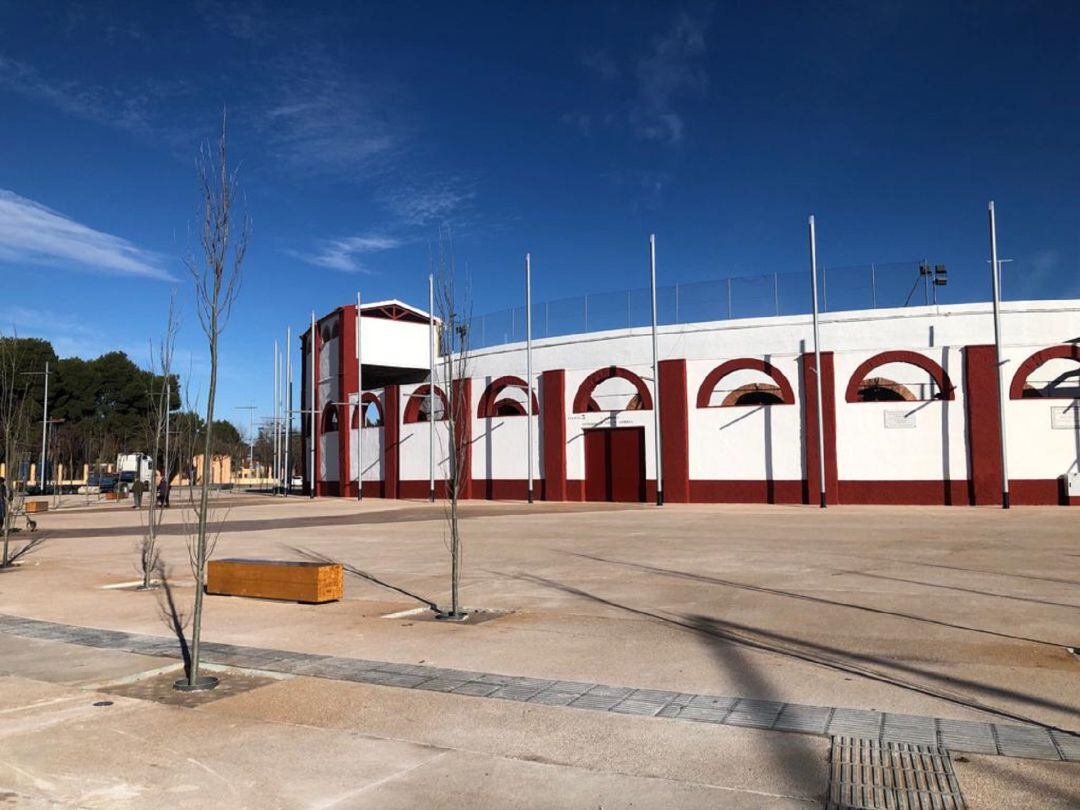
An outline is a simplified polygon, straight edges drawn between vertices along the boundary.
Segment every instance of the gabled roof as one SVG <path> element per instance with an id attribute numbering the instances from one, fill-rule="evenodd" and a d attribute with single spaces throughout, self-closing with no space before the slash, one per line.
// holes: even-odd
<path id="1" fill-rule="evenodd" d="M 409 305 L 397 299 L 392 299 L 383 301 L 361 304 L 361 313 L 363 317 L 385 318 L 390 320 L 420 323 L 428 323 L 430 317 L 428 312 Z M 433 319 L 438 323 L 441 319 L 437 318 Z"/>

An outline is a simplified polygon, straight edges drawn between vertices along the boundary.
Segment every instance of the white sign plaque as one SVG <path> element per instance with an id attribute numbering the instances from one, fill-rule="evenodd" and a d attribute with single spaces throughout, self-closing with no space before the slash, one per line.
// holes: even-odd
<path id="1" fill-rule="evenodd" d="M 911 429 L 916 427 L 916 413 L 912 411 L 884 410 L 884 427 L 887 429 Z"/>
<path id="2" fill-rule="evenodd" d="M 1051 407 L 1051 423 L 1052 429 L 1063 430 L 1074 430 L 1080 427 L 1080 400 L 1074 400 L 1072 404 L 1064 406 L 1055 406 Z"/>

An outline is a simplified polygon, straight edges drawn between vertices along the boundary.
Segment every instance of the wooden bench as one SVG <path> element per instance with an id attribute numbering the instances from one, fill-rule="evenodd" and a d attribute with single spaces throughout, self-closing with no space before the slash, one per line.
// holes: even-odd
<path id="1" fill-rule="evenodd" d="M 24 502 L 25 513 L 40 513 L 48 511 L 49 502 L 44 500 L 38 500 L 32 501 L 28 500 Z"/>
<path id="2" fill-rule="evenodd" d="M 206 590 L 208 594 L 241 596 L 319 604 L 343 599 L 343 570 L 341 564 L 303 561 L 283 561 L 252 559 L 221 559 L 208 562 Z"/>

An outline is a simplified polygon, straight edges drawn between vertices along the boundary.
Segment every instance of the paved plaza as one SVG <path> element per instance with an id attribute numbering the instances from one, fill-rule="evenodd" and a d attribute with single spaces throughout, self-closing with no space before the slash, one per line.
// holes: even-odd
<path id="1" fill-rule="evenodd" d="M 204 628 L 207 660 L 224 682 L 215 694 L 186 698 L 168 688 L 179 666 L 180 646 L 169 628 L 161 591 L 134 590 L 140 518 L 123 504 L 86 505 L 78 498 L 41 518 L 41 544 L 0 581 L 0 796 L 18 804 L 109 806 L 179 805 L 413 807 L 822 807 L 835 781 L 838 739 L 923 750 L 950 769 L 945 784 L 970 807 L 1073 806 L 1080 798 L 1080 658 L 1073 654 L 1080 601 L 1080 551 L 1072 510 L 868 507 L 651 506 L 591 504 L 466 503 L 463 601 L 478 620 L 458 626 L 433 621 L 426 602 L 446 603 L 450 572 L 441 503 L 284 499 L 240 494 L 219 499 L 224 526 L 215 557 L 330 558 L 347 565 L 345 600 L 321 606 L 208 596 Z M 162 543 L 175 603 L 185 615 L 193 598 L 181 508 L 172 509 Z"/>

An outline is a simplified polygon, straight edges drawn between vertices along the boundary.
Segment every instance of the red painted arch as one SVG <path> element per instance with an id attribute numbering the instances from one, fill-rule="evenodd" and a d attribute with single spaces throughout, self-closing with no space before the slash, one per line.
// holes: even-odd
<path id="1" fill-rule="evenodd" d="M 596 371 L 585 378 L 577 390 L 574 401 L 573 412 L 578 413 L 589 412 L 589 405 L 592 400 L 592 395 L 597 386 L 606 380 L 618 377 L 629 381 L 635 388 L 641 400 L 642 405 L 640 410 L 651 410 L 653 406 L 653 400 L 648 388 L 641 377 L 622 367 L 610 366 Z"/>
<path id="2" fill-rule="evenodd" d="M 954 400 L 955 396 L 955 389 L 949 377 L 939 364 L 922 354 L 906 350 L 891 350 L 877 354 L 860 364 L 849 380 L 845 395 L 845 401 L 851 403 L 861 402 L 858 395 L 861 384 L 875 368 L 891 363 L 902 363 L 912 365 L 926 371 L 936 382 L 941 393 L 940 399 Z"/>
<path id="3" fill-rule="evenodd" d="M 501 403 L 500 396 L 506 388 L 516 388 L 524 392 L 527 388 L 525 381 L 521 378 L 512 375 L 508 375 L 496 379 L 486 388 L 479 400 L 477 412 L 477 419 L 487 418 L 495 416 L 497 411 L 497 406 Z M 530 392 L 532 400 L 532 413 L 536 416 L 539 412 L 539 406 L 535 392 Z M 526 415 L 524 406 L 522 407 L 520 415 Z"/>
<path id="4" fill-rule="evenodd" d="M 720 381 L 725 377 L 737 371 L 744 370 L 751 370 L 764 373 L 775 381 L 780 390 L 781 404 L 795 404 L 793 389 L 786 377 L 770 363 L 756 358 L 739 358 L 727 361 L 716 367 L 706 376 L 698 390 L 696 408 L 708 408 L 713 392 Z"/>
<path id="5" fill-rule="evenodd" d="M 379 416 L 380 426 L 385 424 L 385 419 L 383 406 L 381 401 L 378 396 L 371 392 L 364 392 L 362 396 L 362 401 L 363 405 L 374 404 Z M 360 408 L 353 408 L 351 423 L 352 428 L 359 428 L 359 420 Z"/>
<path id="6" fill-rule="evenodd" d="M 409 398 L 406 404 L 403 416 L 403 424 L 419 423 L 419 414 L 424 401 L 429 395 L 430 387 L 427 383 L 418 387 Z M 444 420 L 450 409 L 446 395 L 439 386 L 434 386 L 434 392 L 441 402 L 443 407 Z"/>
<path id="7" fill-rule="evenodd" d="M 1080 363 L 1080 344 L 1063 344 L 1042 349 L 1034 353 L 1021 363 L 1012 379 L 1009 394 L 1011 399 L 1022 399 L 1024 388 L 1031 374 L 1048 361 L 1056 359 L 1073 359 Z"/>

